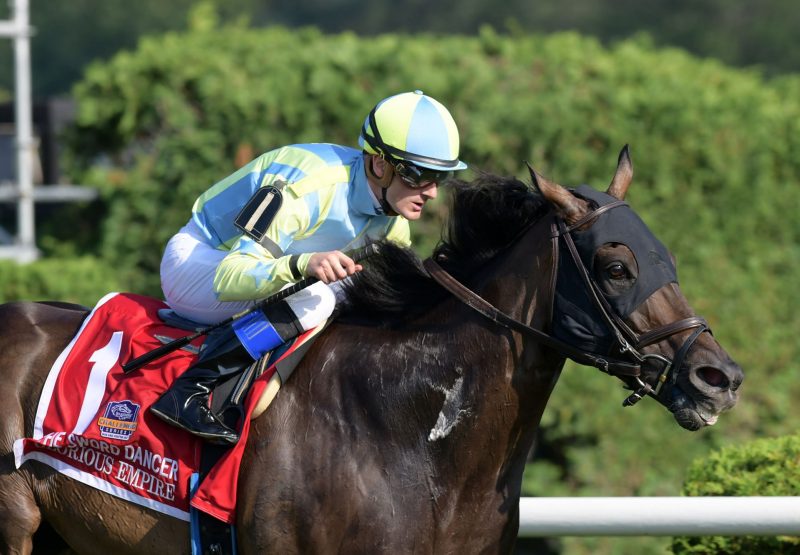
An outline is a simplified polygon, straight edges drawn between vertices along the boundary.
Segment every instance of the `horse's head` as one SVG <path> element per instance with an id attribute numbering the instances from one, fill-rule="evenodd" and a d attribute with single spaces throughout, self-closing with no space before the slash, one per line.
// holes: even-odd
<path id="1" fill-rule="evenodd" d="M 634 372 L 615 372 L 634 392 L 626 401 L 627 406 L 647 395 L 654 397 L 669 409 L 682 427 L 692 430 L 713 424 L 721 412 L 735 406 L 744 373 L 713 337 L 705 321 L 695 315 L 678 286 L 674 258 L 623 200 L 634 175 L 627 145 L 620 154 L 616 172 L 606 194 L 585 186 L 570 191 L 530 170 L 534 183 L 555 210 L 560 249 L 553 324 L 554 336 L 586 352 L 633 363 Z"/>

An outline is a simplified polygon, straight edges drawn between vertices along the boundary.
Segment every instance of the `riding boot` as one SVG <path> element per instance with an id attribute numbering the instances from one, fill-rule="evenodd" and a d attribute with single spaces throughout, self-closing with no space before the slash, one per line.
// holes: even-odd
<path id="1" fill-rule="evenodd" d="M 175 381 L 171 386 L 150 408 L 155 415 L 173 425 L 214 443 L 235 444 L 240 436 L 220 420 L 210 408 L 209 397 L 220 377 L 233 375 L 303 331 L 292 309 L 284 301 L 260 310 L 256 310 L 233 322 L 232 326 L 222 330 L 206 348 L 198 361 Z"/>
<path id="2" fill-rule="evenodd" d="M 167 422 L 213 443 L 226 444 L 235 444 L 238 440 L 238 434 L 218 420 L 209 407 L 209 399 L 213 386 L 221 376 L 215 359 L 201 362 L 184 372 L 150 408 L 151 412 Z"/>

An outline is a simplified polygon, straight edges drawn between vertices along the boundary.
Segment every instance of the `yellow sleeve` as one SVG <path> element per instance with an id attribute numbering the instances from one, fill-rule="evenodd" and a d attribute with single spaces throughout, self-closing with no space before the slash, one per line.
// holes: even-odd
<path id="1" fill-rule="evenodd" d="M 214 289 L 220 301 L 232 301 L 260 299 L 279 291 L 284 285 L 297 281 L 290 268 L 290 256 L 281 254 L 292 244 L 294 238 L 306 232 L 310 224 L 310 218 L 308 208 L 302 198 L 298 198 L 291 194 L 285 194 L 283 203 L 274 220 L 267 229 L 265 237 L 261 244 L 246 236 L 242 236 L 235 242 L 230 251 L 219 264 L 215 274 Z M 298 268 L 303 275 L 312 252 L 299 255 Z"/>
<path id="2" fill-rule="evenodd" d="M 386 239 L 406 247 L 411 246 L 410 228 L 408 220 L 407 220 L 401 216 L 397 216 L 394 220 L 387 234 Z"/>

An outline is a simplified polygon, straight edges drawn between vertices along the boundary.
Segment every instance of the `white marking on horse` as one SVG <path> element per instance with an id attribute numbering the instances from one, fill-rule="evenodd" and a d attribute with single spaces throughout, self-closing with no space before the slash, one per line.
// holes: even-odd
<path id="1" fill-rule="evenodd" d="M 462 416 L 467 415 L 469 411 L 465 409 L 461 408 L 463 376 L 459 376 L 450 389 L 444 390 L 445 398 L 443 405 L 435 425 L 431 430 L 427 441 L 435 441 L 446 437 L 459 422 Z"/>

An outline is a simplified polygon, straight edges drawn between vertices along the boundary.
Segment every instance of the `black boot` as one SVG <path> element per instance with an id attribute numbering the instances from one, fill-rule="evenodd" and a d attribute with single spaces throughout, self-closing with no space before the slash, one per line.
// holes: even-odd
<path id="1" fill-rule="evenodd" d="M 224 444 L 235 444 L 239 438 L 238 434 L 217 419 L 209 407 L 209 397 L 211 389 L 220 377 L 220 373 L 216 364 L 211 361 L 204 361 L 189 369 L 176 380 L 170 387 L 149 409 L 154 414 L 165 421 L 213 443 Z"/>
<path id="2" fill-rule="evenodd" d="M 238 329 L 236 323 L 222 328 L 207 339 L 203 352 L 197 362 L 174 382 L 171 386 L 150 408 L 151 412 L 171 424 L 214 443 L 235 444 L 240 437 L 219 419 L 209 407 L 209 396 L 214 385 L 223 377 L 239 373 L 254 361 L 253 357 L 260 357 L 289 338 L 294 337 L 303 331 L 294 313 L 287 303 L 283 301 L 264 308 L 263 319 L 257 321 L 254 330 L 249 330 L 245 327 Z M 252 346 L 255 350 L 242 344 L 238 332 L 242 332 L 248 340 L 259 337 L 258 333 L 264 331 L 264 323 L 273 331 L 267 341 L 257 340 Z M 239 323 L 245 322 L 248 317 L 244 316 Z"/>

